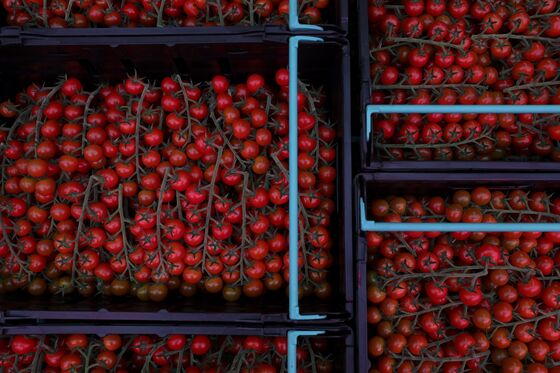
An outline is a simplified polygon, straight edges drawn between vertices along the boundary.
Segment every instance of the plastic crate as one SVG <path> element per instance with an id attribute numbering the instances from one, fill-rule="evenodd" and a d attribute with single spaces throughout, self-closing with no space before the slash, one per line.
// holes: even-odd
<path id="1" fill-rule="evenodd" d="M 317 25 L 301 24 L 296 12 L 291 12 L 285 24 L 259 23 L 256 19 L 253 26 L 246 25 L 218 26 L 205 26 L 183 27 L 177 26 L 128 28 L 124 27 L 100 28 L 71 28 L 63 29 L 53 28 L 8 26 L 6 18 L 8 13 L 0 6 L 0 45 L 11 43 L 33 44 L 46 38 L 60 38 L 65 39 L 75 37 L 91 37 L 118 36 L 135 39 L 142 35 L 160 35 L 165 34 L 183 36 L 208 34 L 215 35 L 222 35 L 257 32 L 262 32 L 267 29 L 273 32 L 324 33 L 345 35 L 348 31 L 348 0 L 331 0 L 327 8 L 320 10 L 324 22 Z M 297 9 L 297 0 L 290 0 L 290 8 Z"/>
<path id="2" fill-rule="evenodd" d="M 237 302 L 227 304 L 211 297 L 178 298 L 159 303 L 145 303 L 131 299 L 55 297 L 1 296 L 0 318 L 5 321 L 19 319 L 48 320 L 121 320 L 233 322 L 241 321 L 259 323 L 266 321 L 280 322 L 317 316 L 309 313 L 317 314 L 327 322 L 349 319 L 352 315 L 353 301 L 351 219 L 347 206 L 351 206 L 351 174 L 349 100 L 349 57 L 347 45 L 334 41 L 299 44 L 299 70 L 301 79 L 324 86 L 329 98 L 333 120 L 338 123 L 337 176 L 337 212 L 333 219 L 338 229 L 333 235 L 336 244 L 332 251 L 336 262 L 330 270 L 333 295 L 329 301 L 323 302 L 312 299 L 302 299 L 299 306 L 303 315 L 299 317 L 297 297 L 286 298 L 277 294 L 270 294 L 254 300 L 242 298 Z M 76 39 L 74 45 L 48 46 L 5 46 L 0 57 L 0 77 L 4 83 L 0 91 L 0 99 L 8 98 L 32 81 L 51 81 L 64 73 L 82 78 L 83 84 L 121 78 L 136 71 L 142 76 L 155 77 L 168 75 L 172 73 L 187 74 L 195 80 L 210 79 L 213 74 L 222 73 L 234 79 L 245 78 L 250 73 L 258 72 L 273 80 L 275 69 L 288 65 L 289 56 L 293 61 L 298 50 L 297 43 L 302 38 L 288 40 L 286 36 L 270 41 L 263 41 L 265 35 L 233 35 L 229 37 L 215 38 L 210 43 L 208 39 L 186 38 L 180 44 L 166 45 L 165 38 L 150 38 L 142 45 L 122 45 L 114 48 L 122 39 L 107 37 L 101 45 L 90 46 L 91 38 Z M 294 281 L 293 294 L 297 294 L 297 285 Z"/>
<path id="3" fill-rule="evenodd" d="M 443 195 L 458 189 L 465 189 L 483 186 L 505 190 L 515 188 L 530 190 L 557 191 L 560 187 L 560 173 L 546 174 L 542 173 L 526 174 L 505 173 L 501 174 L 477 173 L 450 173 L 446 174 L 432 173 L 381 173 L 365 173 L 357 175 L 355 180 L 356 236 L 355 242 L 356 250 L 356 295 L 355 326 L 357 342 L 357 367 L 359 372 L 367 372 L 369 368 L 367 310 L 368 306 L 367 293 L 367 250 L 366 239 L 361 226 L 363 219 L 360 215 L 360 201 L 365 201 L 366 205 L 373 199 L 391 194 L 400 195 L 416 195 L 437 193 Z M 560 231 L 560 223 L 547 223 L 553 231 Z M 485 224 L 498 232 L 504 230 L 496 228 L 496 224 Z M 539 231 L 536 229 L 527 229 L 524 231 Z"/>
<path id="4" fill-rule="evenodd" d="M 0 338 L 18 335 L 32 335 L 37 336 L 56 335 L 79 334 L 93 335 L 101 337 L 111 334 L 123 335 L 152 335 L 160 337 L 171 335 L 179 335 L 237 336 L 288 337 L 288 352 L 286 360 L 286 367 L 284 372 L 293 373 L 297 372 L 296 349 L 299 338 L 308 338 L 327 339 L 330 343 L 329 359 L 333 362 L 333 372 L 354 372 L 354 340 L 352 331 L 348 326 L 305 327 L 299 328 L 277 327 L 254 328 L 243 326 L 208 325 L 200 324 L 193 326 L 131 325 L 110 325 L 51 324 L 47 325 L 23 325 L 4 327 L 0 327 Z"/>
<path id="5" fill-rule="evenodd" d="M 432 172 L 460 171 L 515 172 L 560 172 L 560 163 L 552 161 L 496 161 L 492 160 L 486 161 L 462 161 L 458 160 L 446 161 L 432 160 L 428 161 L 412 160 L 384 160 L 378 158 L 378 150 L 371 138 L 368 123 L 372 118 L 373 113 L 426 113 L 426 111 L 433 113 L 473 113 L 477 109 L 492 113 L 513 113 L 526 112 L 538 114 L 547 113 L 560 114 L 560 105 L 516 105 L 509 107 L 505 105 L 501 108 L 480 108 L 487 105 L 455 105 L 449 110 L 438 109 L 436 105 L 408 105 L 402 110 L 389 107 L 394 105 L 370 105 L 372 85 L 370 73 L 370 66 L 371 62 L 369 48 L 370 35 L 368 17 L 368 0 L 357 0 L 359 65 L 361 90 L 359 101 L 360 108 L 359 115 L 361 122 L 360 144 L 361 148 L 361 166 L 365 170 L 405 172 L 409 171 Z M 419 111 L 414 111 L 417 107 Z"/>

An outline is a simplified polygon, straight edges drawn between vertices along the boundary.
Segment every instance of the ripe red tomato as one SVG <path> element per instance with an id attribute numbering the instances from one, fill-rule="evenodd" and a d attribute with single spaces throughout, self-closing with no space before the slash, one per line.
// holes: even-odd
<path id="1" fill-rule="evenodd" d="M 10 347 L 12 351 L 16 354 L 20 355 L 24 355 L 28 354 L 32 352 L 36 349 L 38 342 L 35 338 L 22 335 L 17 335 L 12 338 Z"/>
<path id="2" fill-rule="evenodd" d="M 198 336 L 194 336 L 191 342 L 191 346 L 190 348 L 193 355 L 198 356 L 204 355 L 209 351 L 211 347 L 211 343 L 210 339 L 206 336 L 200 335 L 196 335 Z"/>

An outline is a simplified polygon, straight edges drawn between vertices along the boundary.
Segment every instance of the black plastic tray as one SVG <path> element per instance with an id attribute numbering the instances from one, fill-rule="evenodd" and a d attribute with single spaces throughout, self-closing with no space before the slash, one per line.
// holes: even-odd
<path id="1" fill-rule="evenodd" d="M 541 173 L 527 174 L 506 173 L 500 174 L 478 173 L 398 173 L 380 172 L 378 173 L 363 173 L 356 176 L 354 186 L 356 226 L 355 246 L 356 250 L 356 305 L 355 316 L 357 371 L 366 373 L 369 368 L 367 309 L 368 305 L 367 294 L 367 248 L 365 234 L 360 230 L 359 219 L 359 202 L 362 197 L 367 206 L 375 195 L 382 196 L 389 194 L 409 194 L 418 195 L 424 193 L 437 193 L 459 189 L 483 186 L 506 188 L 516 187 L 531 190 L 560 190 L 560 173 L 545 174 Z"/>
<path id="2" fill-rule="evenodd" d="M 368 16 L 368 0 L 357 0 L 357 13 L 358 23 L 357 27 L 359 64 L 361 90 L 359 98 L 360 111 L 359 109 L 360 127 L 361 165 L 363 170 L 378 171 L 391 171 L 400 172 L 413 171 L 430 172 L 434 171 L 443 172 L 450 171 L 525 172 L 560 172 L 560 162 L 546 161 L 441 161 L 388 161 L 376 159 L 376 152 L 372 143 L 367 141 L 365 136 L 366 118 L 366 107 L 370 102 L 372 84 L 370 74 L 370 63 L 369 42 L 370 38 Z"/>
<path id="3" fill-rule="evenodd" d="M 208 80 L 218 72 L 236 79 L 245 79 L 248 74 L 258 72 L 273 80 L 275 70 L 288 64 L 288 37 L 263 43 L 264 35 L 251 36 L 233 35 L 219 38 L 209 44 L 205 39 L 187 38 L 180 44 L 169 46 L 152 40 L 153 44 L 111 47 L 111 39 L 102 45 L 89 45 L 31 46 L 13 45 L 3 47 L 0 57 L 0 100 L 7 99 L 31 82 L 53 81 L 63 73 L 81 78 L 86 86 L 90 83 L 122 78 L 137 71 L 140 76 L 159 77 L 176 73 L 188 75 L 195 80 Z M 161 303 L 146 303 L 128 298 L 116 298 L 32 297 L 16 293 L 0 296 L 0 321 L 30 320 L 136 320 L 163 321 L 242 322 L 261 323 L 265 321 L 278 322 L 288 321 L 288 298 L 278 294 L 273 294 L 253 300 L 242 298 L 237 302 L 228 304 L 214 297 L 171 298 Z M 351 187 L 351 174 L 349 92 L 349 57 L 348 46 L 339 42 L 327 40 L 323 43 L 302 43 L 299 48 L 299 66 L 300 78 L 318 85 L 323 85 L 327 94 L 333 119 L 338 123 L 337 133 L 339 138 L 337 153 L 337 212 L 334 225 L 339 228 L 333 235 L 336 244 L 333 248 L 334 264 L 330 271 L 333 294 L 329 301 L 319 301 L 314 298 L 300 300 L 300 312 L 326 315 L 325 323 L 350 319 L 353 311 L 352 228 L 351 213 L 348 209 L 352 202 Z M 114 38 L 117 44 L 120 38 Z"/>
<path id="4" fill-rule="evenodd" d="M 351 328 L 346 326 L 306 327 L 296 328 L 283 326 L 277 327 L 254 328 L 245 326 L 212 325 L 198 324 L 194 326 L 139 325 L 107 324 L 97 325 L 65 324 L 50 324 L 46 325 L 21 325 L 5 327 L 0 327 L 0 335 L 8 336 L 13 335 L 37 335 L 60 334 L 85 334 L 103 336 L 110 334 L 131 335 L 135 334 L 164 336 L 174 334 L 220 336 L 259 336 L 268 337 L 287 336 L 288 331 L 324 331 L 325 333 L 312 338 L 327 338 L 332 340 L 332 358 L 334 365 L 334 372 L 354 372 L 355 363 L 354 358 L 354 339 Z"/>

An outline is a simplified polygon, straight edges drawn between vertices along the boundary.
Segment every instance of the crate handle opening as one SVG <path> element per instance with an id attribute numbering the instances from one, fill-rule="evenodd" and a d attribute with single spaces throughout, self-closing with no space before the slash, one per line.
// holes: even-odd
<path id="1" fill-rule="evenodd" d="M 367 141 L 371 140 L 373 130 L 372 121 L 373 114 L 408 114 L 412 113 L 423 114 L 435 113 L 440 114 L 463 114 L 467 113 L 480 114 L 556 114 L 560 114 L 560 105 L 366 105 L 366 121 L 365 134 Z"/>
<path id="2" fill-rule="evenodd" d="M 290 330 L 287 334 L 287 341 L 288 347 L 287 356 L 287 373 L 297 373 L 297 341 L 299 336 L 314 336 L 321 335 L 325 333 L 325 331 L 310 331 Z"/>
<path id="3" fill-rule="evenodd" d="M 299 194 L 298 179 L 298 129 L 297 125 L 298 121 L 297 99 L 298 87 L 298 50 L 299 42 L 324 42 L 321 38 L 306 36 L 295 36 L 289 38 L 289 151 L 289 257 L 291 258 L 289 262 L 289 316 L 291 320 L 314 320 L 327 318 L 326 316 L 310 314 L 302 315 L 299 308 L 298 283 L 298 248 L 299 244 L 298 233 L 299 228 L 298 209 Z"/>
<path id="4" fill-rule="evenodd" d="M 560 232 L 560 223 L 458 223 L 442 222 L 424 223 L 420 222 L 412 223 L 396 223 L 378 222 L 367 219 L 366 206 L 363 198 L 360 198 L 360 225 L 362 231 L 383 232 L 408 232 L 412 231 L 419 232 Z"/>

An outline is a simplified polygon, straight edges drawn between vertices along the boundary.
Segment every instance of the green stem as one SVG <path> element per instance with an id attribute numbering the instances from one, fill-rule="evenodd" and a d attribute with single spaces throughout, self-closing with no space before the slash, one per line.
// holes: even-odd
<path id="1" fill-rule="evenodd" d="M 74 282 L 78 285 L 80 285 L 79 281 L 75 279 L 74 275 L 76 271 L 76 267 L 77 259 L 79 251 L 79 241 L 80 235 L 83 230 L 84 217 L 87 212 L 88 206 L 88 200 L 94 184 L 97 180 L 97 176 L 93 175 L 89 177 L 88 182 L 84 194 L 84 202 L 83 200 L 80 216 L 78 220 L 78 226 L 76 232 L 73 252 L 72 255 L 72 264 L 71 277 L 73 284 Z"/>
<path id="2" fill-rule="evenodd" d="M 421 44 L 427 44 L 440 47 L 446 47 L 459 50 L 464 52 L 464 48 L 462 46 L 450 43 L 445 42 L 441 42 L 425 39 L 414 38 L 402 37 L 396 37 L 388 36 L 386 40 L 390 41 Z"/>

